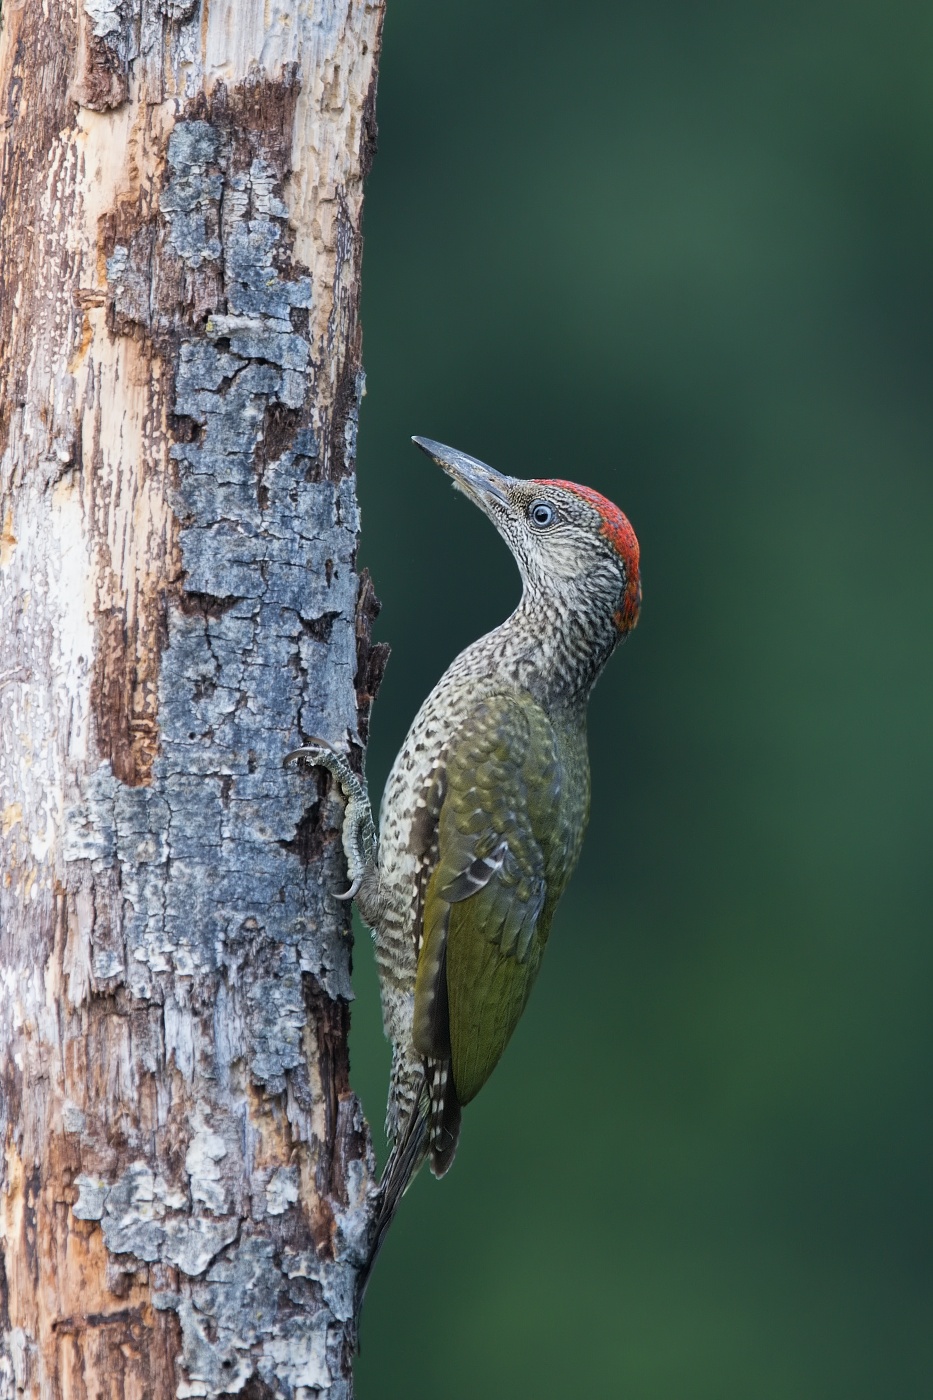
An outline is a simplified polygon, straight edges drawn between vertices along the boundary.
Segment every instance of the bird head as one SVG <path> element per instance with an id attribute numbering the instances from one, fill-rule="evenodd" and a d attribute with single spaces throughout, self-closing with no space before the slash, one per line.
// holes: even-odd
<path id="1" fill-rule="evenodd" d="M 575 614 L 599 614 L 600 620 L 611 619 L 621 639 L 637 624 L 641 598 L 638 541 L 628 519 L 617 506 L 591 488 L 560 479 L 519 479 L 504 475 L 478 460 L 430 439 L 416 437 L 412 440 L 446 472 L 456 486 L 488 516 L 513 552 L 526 588 L 545 602 L 551 599 Z"/>

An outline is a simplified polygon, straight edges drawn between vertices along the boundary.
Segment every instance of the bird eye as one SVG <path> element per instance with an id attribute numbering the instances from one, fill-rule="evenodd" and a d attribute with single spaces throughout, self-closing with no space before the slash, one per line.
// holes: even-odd
<path id="1" fill-rule="evenodd" d="M 556 521 L 556 512 L 553 506 L 545 501 L 536 501 L 530 505 L 528 513 L 531 523 L 537 528 L 546 528 Z"/>

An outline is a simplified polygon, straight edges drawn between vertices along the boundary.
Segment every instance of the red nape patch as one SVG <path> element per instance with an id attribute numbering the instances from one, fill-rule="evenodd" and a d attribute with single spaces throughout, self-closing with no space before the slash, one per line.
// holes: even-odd
<path id="1" fill-rule="evenodd" d="M 592 488 L 561 479 L 535 479 L 536 484 L 551 485 L 572 492 L 596 510 L 602 521 L 602 533 L 612 544 L 626 565 L 627 583 L 619 611 L 615 615 L 616 624 L 620 631 L 627 631 L 636 625 L 641 601 L 641 590 L 639 570 L 639 544 L 633 528 L 624 513 L 613 503 Z"/>

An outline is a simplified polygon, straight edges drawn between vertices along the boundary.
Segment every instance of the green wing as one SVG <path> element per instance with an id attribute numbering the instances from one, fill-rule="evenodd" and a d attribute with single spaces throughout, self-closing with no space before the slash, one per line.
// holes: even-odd
<path id="1" fill-rule="evenodd" d="M 414 1038 L 416 1048 L 427 1057 L 451 1060 L 457 1099 L 465 1104 L 479 1091 L 498 1061 L 525 1006 L 541 960 L 555 904 L 565 884 L 580 841 L 561 815 L 561 766 L 556 738 L 549 719 L 530 698 L 494 697 L 479 704 L 448 746 L 444 797 L 438 820 L 437 862 L 427 886 L 415 995 Z"/>

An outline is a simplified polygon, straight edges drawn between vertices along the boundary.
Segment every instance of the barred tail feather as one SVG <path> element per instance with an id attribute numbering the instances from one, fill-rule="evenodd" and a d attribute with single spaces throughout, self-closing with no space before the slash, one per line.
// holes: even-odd
<path id="1" fill-rule="evenodd" d="M 357 1282 L 356 1319 L 358 1324 L 367 1286 L 391 1223 L 404 1195 L 426 1158 L 430 1157 L 430 1168 L 435 1177 L 442 1177 L 452 1164 L 457 1149 L 461 1119 L 461 1108 L 448 1060 L 428 1060 L 421 1089 L 410 1109 L 405 1126 L 390 1155 L 380 1183 L 369 1254 Z"/>
<path id="2" fill-rule="evenodd" d="M 461 1107 L 456 1091 L 449 1060 L 429 1061 L 430 1090 L 429 1135 L 432 1174 L 439 1179 L 445 1174 L 453 1162 L 458 1144 L 461 1121 Z"/>

